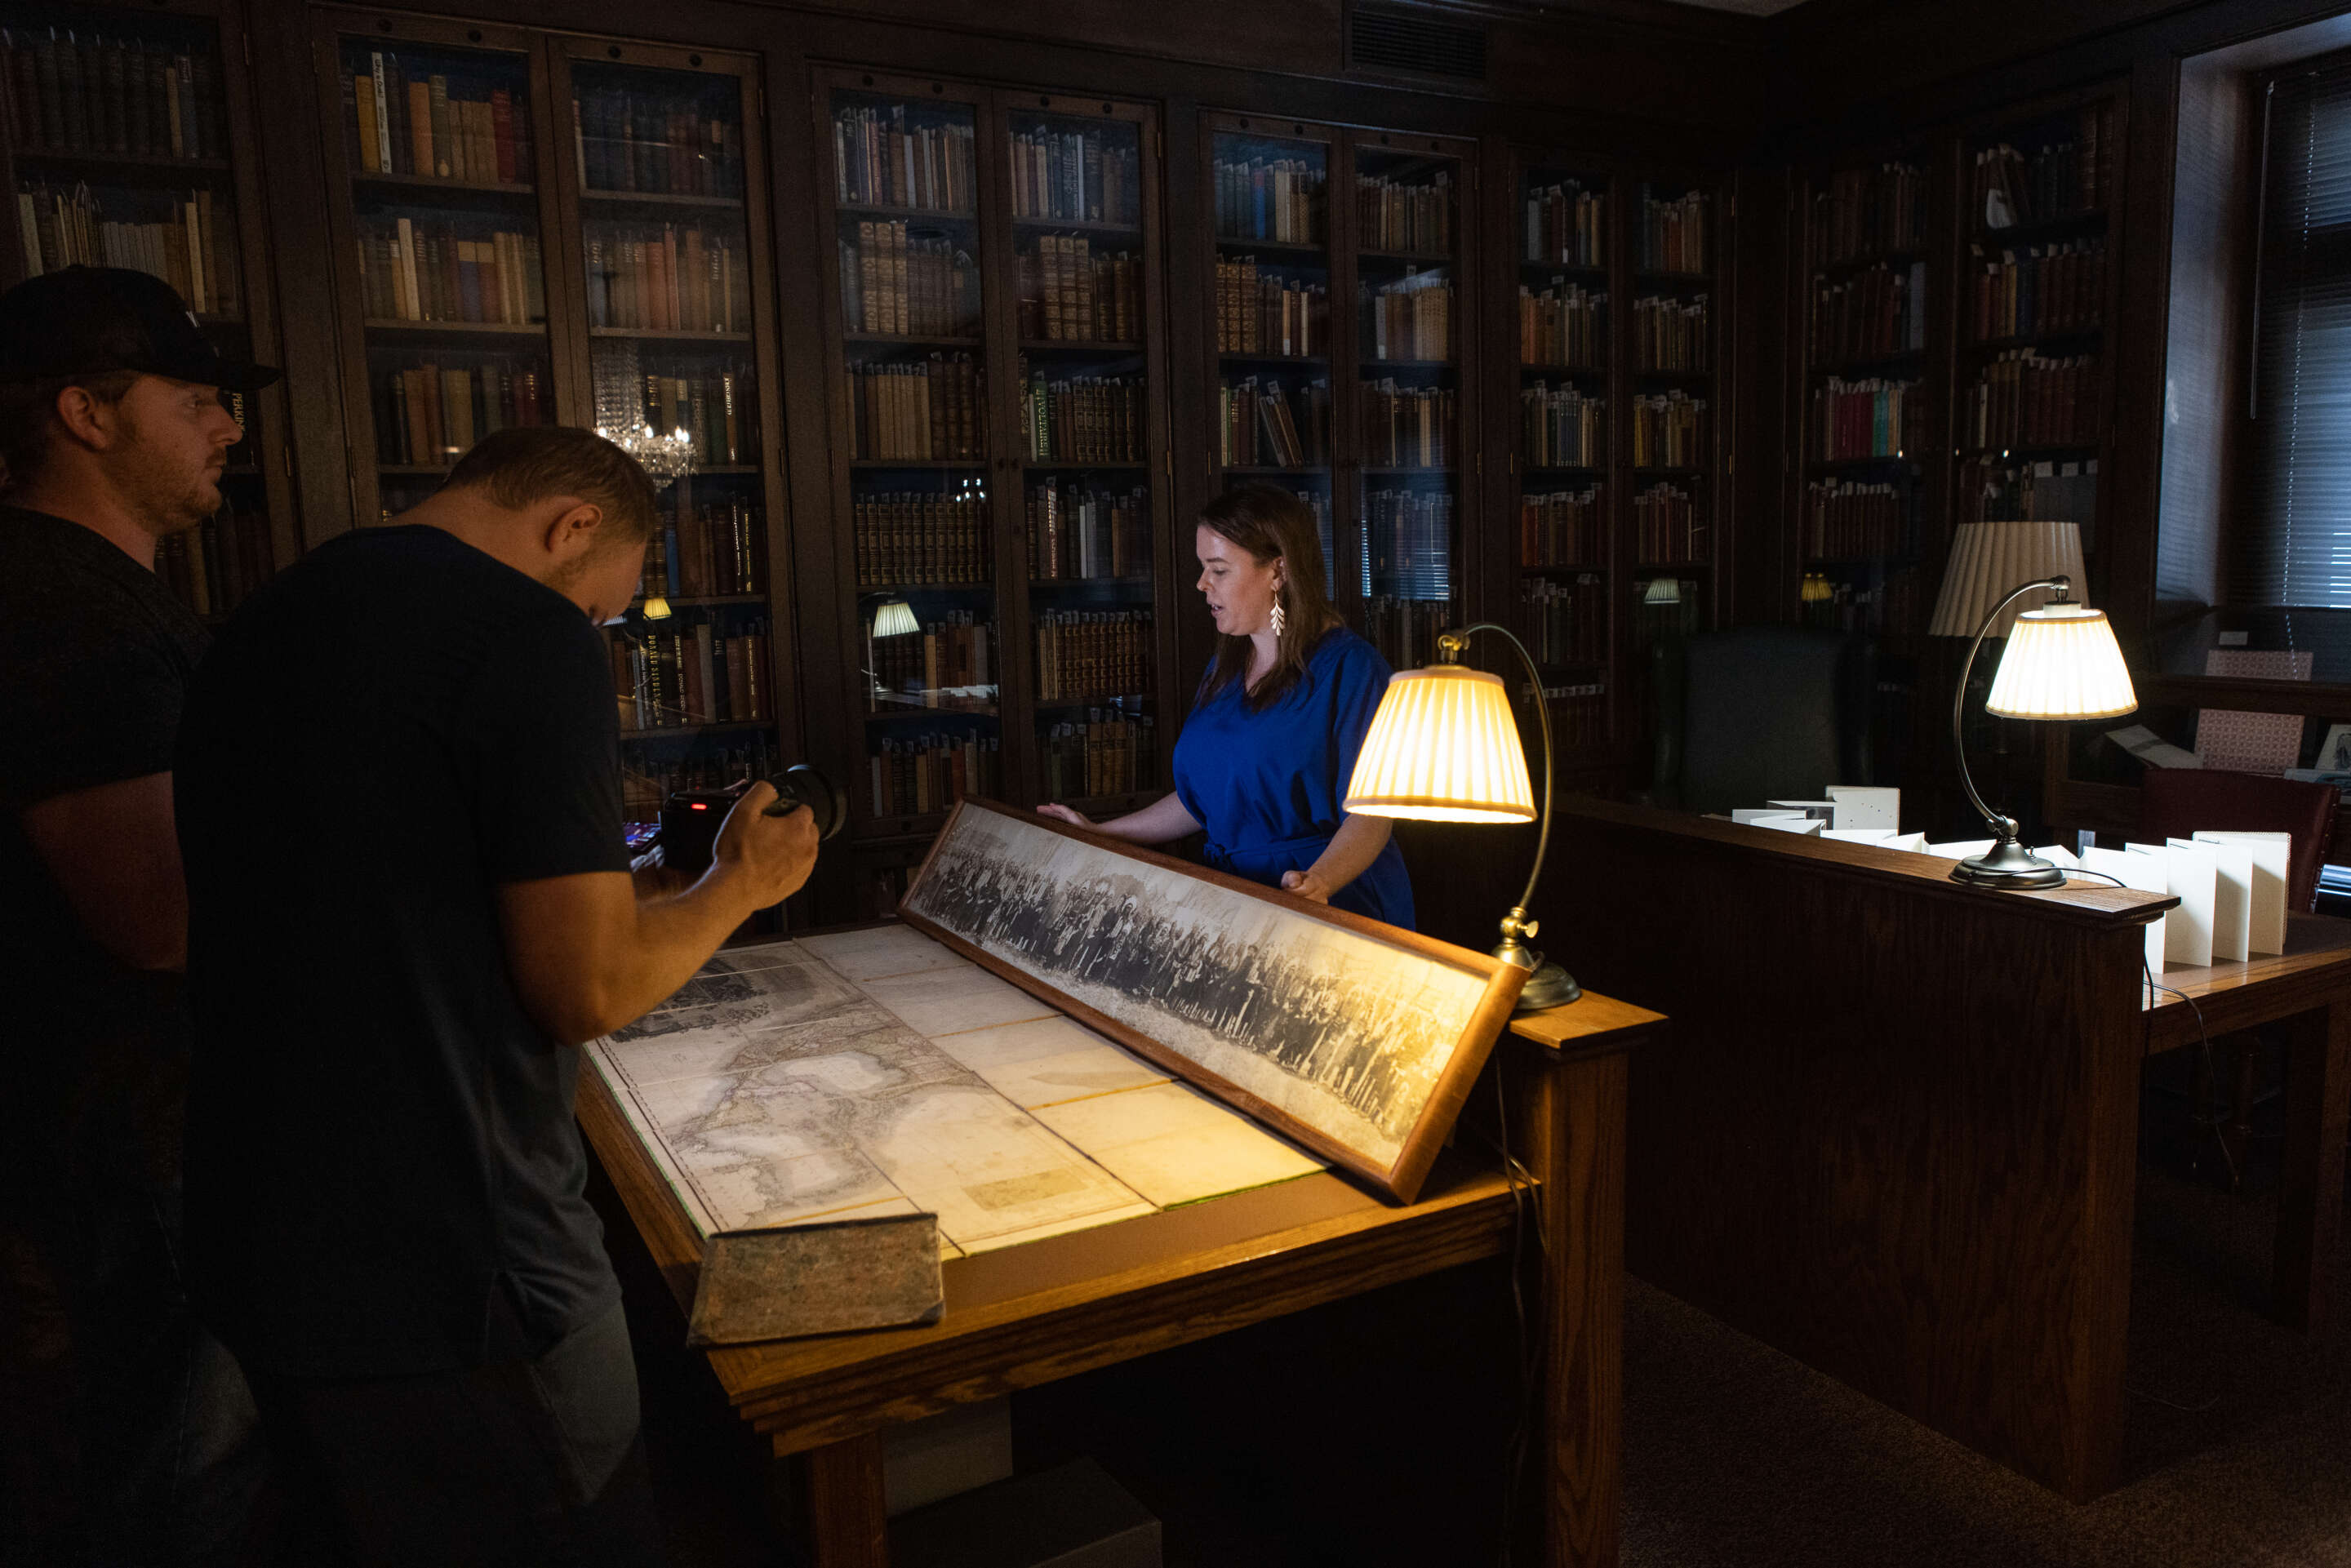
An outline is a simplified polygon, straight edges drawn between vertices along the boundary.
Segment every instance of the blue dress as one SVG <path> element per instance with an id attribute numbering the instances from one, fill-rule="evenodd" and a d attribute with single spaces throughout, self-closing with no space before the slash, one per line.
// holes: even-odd
<path id="1" fill-rule="evenodd" d="M 1352 632 L 1340 627 L 1325 634 L 1311 650 L 1303 676 L 1276 702 L 1255 713 L 1247 706 L 1238 680 L 1199 704 L 1184 727 L 1174 754 L 1174 788 L 1182 804 L 1207 831 L 1206 858 L 1210 866 L 1278 887 L 1285 872 L 1310 868 L 1322 853 L 1346 817 L 1341 806 L 1366 733 L 1393 671 L 1375 648 Z M 1415 929 L 1414 900 L 1402 854 L 1393 837 L 1360 877 L 1333 894 L 1330 904 L 1405 929 Z"/>

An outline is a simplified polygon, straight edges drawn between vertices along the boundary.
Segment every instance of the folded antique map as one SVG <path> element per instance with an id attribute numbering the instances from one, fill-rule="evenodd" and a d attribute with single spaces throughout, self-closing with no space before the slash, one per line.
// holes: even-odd
<path id="1" fill-rule="evenodd" d="M 587 1048 L 590 1058 L 702 1234 L 917 1212 L 935 1213 L 944 1256 L 987 1250 L 1309 1174 L 1322 1164 L 923 935 L 894 925 L 723 952 L 653 1014 Z"/>

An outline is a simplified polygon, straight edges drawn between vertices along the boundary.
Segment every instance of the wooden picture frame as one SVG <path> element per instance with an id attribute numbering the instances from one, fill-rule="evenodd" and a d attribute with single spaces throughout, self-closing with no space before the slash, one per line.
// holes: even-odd
<path id="1" fill-rule="evenodd" d="M 1494 1042 L 1510 1017 L 1526 972 L 1491 957 L 987 800 L 967 798 L 954 809 L 899 904 L 903 921 L 1403 1203 L 1413 1201 Z"/>

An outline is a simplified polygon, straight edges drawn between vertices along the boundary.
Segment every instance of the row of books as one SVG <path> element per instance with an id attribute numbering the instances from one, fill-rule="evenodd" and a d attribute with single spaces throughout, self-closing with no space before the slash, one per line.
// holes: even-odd
<path id="1" fill-rule="evenodd" d="M 1327 353 L 1328 290 L 1324 284 L 1259 265 L 1256 257 L 1218 258 L 1216 264 L 1217 350 L 1221 352 L 1303 357 Z"/>
<path id="2" fill-rule="evenodd" d="M 2095 518 L 2098 465 L 2095 458 L 2066 461 L 1966 462 L 1960 466 L 1958 517 L 1959 521 L 1994 521 L 2036 519 L 2071 520 L 2082 524 L 2086 531 Z"/>
<path id="3" fill-rule="evenodd" d="M 1691 397 L 1677 389 L 1656 395 L 1636 395 L 1633 401 L 1634 464 L 1641 467 L 1702 467 L 1711 460 L 1711 427 L 1708 400 Z"/>
<path id="4" fill-rule="evenodd" d="M 841 107 L 833 121 L 837 201 L 842 204 L 892 206 L 936 212 L 968 213 L 975 209 L 976 176 L 975 133 L 970 119 L 949 112 L 933 114 L 895 104 Z"/>
<path id="5" fill-rule="evenodd" d="M 1029 461 L 1087 464 L 1117 464 L 1143 462 L 1147 408 L 1146 383 L 1142 375 L 1052 377 L 1040 369 L 1032 372 L 1024 358 L 1022 364 L 1019 453 Z"/>
<path id="6" fill-rule="evenodd" d="M 1980 151 L 1974 160 L 1972 208 L 1986 228 L 1996 229 L 2101 211 L 2109 204 L 2116 152 L 2113 100 L 2103 100 L 2077 110 L 2071 138 L 2044 141 L 2028 155 L 2006 141 Z"/>
<path id="7" fill-rule="evenodd" d="M 1095 800 L 1157 787 L 1159 783 L 1154 720 L 1148 716 L 1130 716 L 1114 709 L 1090 709 L 1082 720 L 1062 721 L 1040 729 L 1040 762 L 1044 797 L 1055 800 Z"/>
<path id="8" fill-rule="evenodd" d="M 226 157 L 217 61 L 214 50 L 79 31 L 26 26 L 0 30 L 0 81 L 6 83 L 8 120 L 16 146 L 26 150 L 215 161 Z"/>
<path id="9" fill-rule="evenodd" d="M 1876 584 L 1837 580 L 1822 574 L 1809 574 L 1800 606 L 1803 624 L 1815 630 L 1880 634 L 1913 632 L 1918 626 L 1919 573 L 1916 568 L 1903 568 Z"/>
<path id="10" fill-rule="evenodd" d="M 1667 297 L 1648 297 L 1635 299 L 1634 309 L 1634 355 L 1635 367 L 1644 371 L 1703 371 L 1711 368 L 1708 296 L 1699 295 L 1687 300 Z"/>
<path id="11" fill-rule="evenodd" d="M 535 235 L 468 223 L 475 236 L 464 238 L 455 222 L 435 232 L 415 220 L 402 218 L 360 224 L 357 237 L 363 310 L 377 320 L 484 322 L 525 325 L 545 320 L 539 243 Z"/>
<path id="12" fill-rule="evenodd" d="M 1455 518 L 1454 497 L 1448 493 L 1384 487 L 1367 491 L 1363 503 L 1367 573 L 1371 593 L 1420 601 L 1449 600 Z"/>
<path id="13" fill-rule="evenodd" d="M 976 460 L 982 453 L 986 421 L 979 374 L 971 355 L 935 353 L 921 361 L 854 362 L 847 367 L 852 458 L 910 461 Z"/>
<path id="14" fill-rule="evenodd" d="M 1026 501 L 1030 578 L 1036 580 L 1126 579 L 1148 570 L 1148 489 L 1139 485 L 1123 493 L 1071 481 L 1037 483 L 1029 487 Z"/>
<path id="15" fill-rule="evenodd" d="M 859 221 L 852 235 L 839 241 L 843 322 L 850 330 L 881 334 L 935 336 L 976 336 L 979 329 L 982 287 L 971 256 L 949 237 L 910 237 L 907 223 L 900 221 Z"/>
<path id="16" fill-rule="evenodd" d="M 2099 365 L 2095 354 L 2052 359 L 2028 348 L 2004 352 L 1987 366 L 1965 394 L 1960 412 L 1963 445 L 1975 448 L 2091 444 L 2098 439 Z"/>
<path id="17" fill-rule="evenodd" d="M 1551 707 L 1554 747 L 1563 753 L 1598 748 L 1607 746 L 1610 737 L 1605 682 L 1595 680 L 1547 685 L 1541 695 Z"/>
<path id="18" fill-rule="evenodd" d="M 102 199 L 83 183 L 68 188 L 28 182 L 17 194 L 17 216 L 27 277 L 78 264 L 134 268 L 164 279 L 199 313 L 235 314 L 239 299 L 235 227 L 229 202 L 208 190 L 174 193 L 110 191 Z"/>
<path id="19" fill-rule="evenodd" d="M 1448 600 L 1424 601 L 1390 595 L 1374 595 L 1364 601 L 1364 634 L 1393 668 L 1397 670 L 1424 666 L 1437 661 L 1437 638 L 1458 621 Z"/>
<path id="20" fill-rule="evenodd" d="M 758 442 L 751 389 L 757 384 L 750 365 L 731 361 L 719 364 L 691 362 L 684 374 L 645 373 L 639 407 L 642 423 L 661 434 L 683 431 L 692 437 L 697 463 L 704 466 L 737 465 L 754 462 Z"/>
<path id="21" fill-rule="evenodd" d="M 962 609 L 923 622 L 918 632 L 873 637 L 874 681 L 872 706 L 875 712 L 904 707 L 926 709 L 978 709 L 994 707 L 996 696 L 992 628 L 977 620 L 973 612 Z"/>
<path id="22" fill-rule="evenodd" d="M 592 87 L 574 93 L 571 105 L 574 144 L 582 190 L 738 198 L 744 193 L 744 153 L 741 119 L 712 114 L 695 98 L 632 92 L 619 87 Z"/>
<path id="23" fill-rule="evenodd" d="M 610 646 L 622 729 L 642 731 L 770 718 L 770 634 L 765 619 L 697 619 L 689 623 L 682 618 L 651 624 L 643 633 L 611 638 Z"/>
<path id="24" fill-rule="evenodd" d="M 1212 167 L 1217 235 L 1222 238 L 1266 240 L 1282 244 L 1314 245 L 1322 243 L 1325 187 L 1323 164 L 1301 158 L 1270 158 L 1259 155 L 1247 158 L 1217 158 Z"/>
<path id="25" fill-rule="evenodd" d="M 1149 688 L 1153 614 L 1146 610 L 1043 612 L 1035 615 L 1034 633 L 1036 696 L 1045 702 L 1113 698 L 1144 694 Z"/>
<path id="26" fill-rule="evenodd" d="M 526 95 L 500 80 L 433 69 L 429 62 L 413 58 L 404 63 L 395 51 L 373 50 L 345 67 L 342 80 L 355 168 L 371 173 L 434 178 L 475 184 L 528 185 L 532 180 L 532 139 Z"/>
<path id="27" fill-rule="evenodd" d="M 1018 256 L 1018 332 L 1024 339 L 1140 341 L 1142 266 L 1133 250 L 1094 253 L 1083 236 L 1044 235 Z"/>
<path id="28" fill-rule="evenodd" d="M 1984 261 L 1973 282 L 1972 336 L 1978 341 L 2094 329 L 2100 323 L 2105 259 L 2104 238 L 2095 237 L 2027 248 L 2021 256 L 2014 249 L 2003 250 L 1998 261 Z"/>
<path id="29" fill-rule="evenodd" d="M 1803 517 L 1803 556 L 1814 560 L 1850 560 L 1895 553 L 1901 549 L 1907 530 L 1910 486 L 1855 480 L 1814 480 L 1807 485 Z"/>
<path id="30" fill-rule="evenodd" d="M 1041 123 L 1030 129 L 1011 131 L 1009 137 L 1013 214 L 1016 220 L 1070 221 L 1139 225 L 1141 204 L 1139 138 L 1133 127 L 1121 127 L 1117 134 L 1102 129 L 1052 129 Z"/>
<path id="31" fill-rule="evenodd" d="M 1815 281 L 1811 350 L 1816 362 L 1831 363 L 1923 350 L 1926 329 L 1926 265 L 1922 260 L 1898 269 L 1880 264 L 1834 282 L 1822 279 Z"/>
<path id="32" fill-rule="evenodd" d="M 1551 367 L 1601 369 L 1607 363 L 1608 295 L 1604 290 L 1594 291 L 1557 277 L 1539 294 L 1522 283 L 1519 289 L 1519 353 L 1521 365 Z"/>
<path id="33" fill-rule="evenodd" d="M 698 739 L 684 755 L 663 754 L 654 748 L 632 747 L 624 754 L 622 773 L 624 820 L 634 823 L 654 821 L 669 795 L 683 790 L 717 789 L 775 775 L 782 767 L 771 732 L 754 732 L 720 746 Z"/>
<path id="34" fill-rule="evenodd" d="M 1405 278 L 1380 286 L 1365 294 L 1363 348 L 1366 358 L 1380 361 L 1448 361 L 1452 358 L 1451 329 L 1454 314 L 1454 289 L 1450 281 L 1433 272 L 1408 273 Z"/>
<path id="35" fill-rule="evenodd" d="M 1520 565 L 1531 569 L 1600 565 L 1602 559 L 1601 540 L 1604 514 L 1603 486 L 1594 485 L 1579 491 L 1562 490 L 1521 495 L 1520 508 Z"/>
<path id="36" fill-rule="evenodd" d="M 1002 796 L 1001 745 L 998 737 L 973 732 L 938 732 L 912 737 L 887 737 L 879 741 L 870 761 L 872 810 L 875 817 L 901 817 L 945 811 L 968 794 L 992 798 Z"/>
<path id="37" fill-rule="evenodd" d="M 1902 455 L 1906 450 L 1906 414 L 1917 382 L 1876 378 L 1850 382 L 1833 376 L 1813 393 L 1813 460 L 1838 461 Z"/>
<path id="38" fill-rule="evenodd" d="M 1454 191 L 1451 172 L 1440 170 L 1426 181 L 1416 182 L 1358 172 L 1356 185 L 1359 246 L 1364 250 L 1409 253 L 1426 256 L 1449 255 L 1454 247 Z"/>
<path id="39" fill-rule="evenodd" d="M 986 583 L 992 578 L 985 499 L 974 492 L 948 493 L 929 491 L 868 494 L 852 502 L 852 542 L 859 588 Z"/>
<path id="40" fill-rule="evenodd" d="M 594 225 L 585 227 L 587 308 L 591 326 L 653 331 L 747 332 L 751 329 L 750 268 L 740 232 L 710 232 L 700 226 Z"/>
<path id="41" fill-rule="evenodd" d="M 226 616 L 274 573 L 269 522 L 266 515 L 225 506 L 193 528 L 166 535 L 158 541 L 155 570 L 172 593 L 200 617 Z"/>
<path id="42" fill-rule="evenodd" d="M 1606 664 L 1609 638 L 1606 582 L 1602 573 L 1591 572 L 1566 579 L 1531 578 L 1520 582 L 1521 622 L 1527 645 L 1539 665 L 1549 667 Z"/>
<path id="43" fill-rule="evenodd" d="M 1604 191 L 1585 189 L 1580 182 L 1571 180 L 1530 190 L 1524 202 L 1524 262 L 1594 268 L 1605 267 Z"/>
<path id="44" fill-rule="evenodd" d="M 1458 396 L 1452 388 L 1400 386 L 1393 378 L 1362 382 L 1361 460 L 1370 466 L 1441 468 L 1452 465 Z"/>
<path id="45" fill-rule="evenodd" d="M 1527 467 L 1599 467 L 1607 463 L 1606 398 L 1586 394 L 1569 383 L 1553 388 L 1541 381 L 1521 391 L 1521 432 L 1522 461 Z"/>
<path id="46" fill-rule="evenodd" d="M 1220 463 L 1227 467 L 1269 466 L 1292 468 L 1327 465 L 1330 460 L 1331 406 L 1329 382 L 1323 379 L 1287 388 L 1279 378 L 1250 376 L 1237 380 L 1225 378 L 1219 387 Z"/>
<path id="47" fill-rule="evenodd" d="M 1635 496 L 1635 559 L 1640 564 L 1681 564 L 1706 561 L 1710 548 L 1707 520 L 1688 488 L 1670 482 L 1657 482 Z"/>
<path id="48" fill-rule="evenodd" d="M 1928 177 L 1924 169 L 1898 162 L 1889 162 L 1870 169 L 1842 170 L 1831 175 L 1813 199 L 1811 218 L 1811 250 L 1816 265 L 1840 263 L 1913 250 L 1925 245 Z"/>
<path id="49" fill-rule="evenodd" d="M 552 411 L 540 370 L 492 363 L 455 365 L 427 360 L 402 367 L 383 367 L 374 370 L 379 463 L 442 468 L 450 465 L 481 436 L 507 426 L 534 426 L 549 423 Z"/>
<path id="50" fill-rule="evenodd" d="M 1675 199 L 1645 198 L 1640 268 L 1652 272 L 1702 274 L 1708 270 L 1708 228 L 1710 200 L 1705 193 L 1693 191 Z"/>
<path id="51" fill-rule="evenodd" d="M 757 502 L 737 499 L 674 509 L 647 543 L 647 560 L 639 592 L 657 591 L 673 598 L 755 594 L 765 591 L 765 508 Z"/>

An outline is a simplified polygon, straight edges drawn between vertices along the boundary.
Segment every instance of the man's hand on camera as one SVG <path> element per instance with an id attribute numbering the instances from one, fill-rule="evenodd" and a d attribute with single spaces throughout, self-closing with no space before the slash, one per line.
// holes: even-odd
<path id="1" fill-rule="evenodd" d="M 713 873 L 741 880 L 759 908 L 769 907 L 794 894 L 805 883 L 815 863 L 820 841 L 813 813 L 803 805 L 782 816 L 767 816 L 764 810 L 777 800 L 773 787 L 763 780 L 751 785 L 731 810 L 716 842 Z"/>

